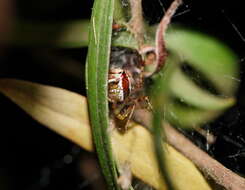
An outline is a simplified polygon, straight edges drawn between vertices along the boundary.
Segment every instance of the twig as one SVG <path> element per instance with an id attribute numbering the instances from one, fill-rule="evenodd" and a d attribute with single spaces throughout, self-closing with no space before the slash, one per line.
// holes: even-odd
<path id="1" fill-rule="evenodd" d="M 156 46 L 155 48 L 157 67 L 157 71 L 159 71 L 163 66 L 166 60 L 167 54 L 167 52 L 164 39 L 167 28 L 170 22 L 178 7 L 182 4 L 182 0 L 176 0 L 174 1 L 173 1 L 169 8 L 167 10 L 164 16 L 158 26 L 156 33 L 155 46 Z"/>
<path id="2" fill-rule="evenodd" d="M 245 179 L 233 172 L 211 157 L 205 152 L 192 143 L 192 142 L 179 132 L 168 124 L 164 126 L 167 139 L 167 142 L 188 158 L 207 176 L 211 178 L 218 184 L 225 188 L 227 190 L 245 190 Z M 133 117 L 135 121 L 140 123 L 146 126 L 150 126 L 151 116 L 150 112 L 145 111 L 142 110 L 135 112 L 134 117 Z"/>
<path id="3" fill-rule="evenodd" d="M 141 44 L 140 49 L 141 53 L 147 53 L 154 51 L 155 57 L 156 57 L 154 60 L 156 66 L 153 72 L 148 72 L 144 74 L 148 77 L 161 70 L 165 63 L 167 56 L 167 51 L 165 43 L 165 37 L 166 31 L 170 22 L 178 7 L 182 4 L 182 0 L 174 0 L 170 6 L 167 10 L 165 14 L 161 20 L 157 28 L 155 38 L 155 47 L 151 47 Z M 132 23 L 135 24 L 137 23 Z"/>

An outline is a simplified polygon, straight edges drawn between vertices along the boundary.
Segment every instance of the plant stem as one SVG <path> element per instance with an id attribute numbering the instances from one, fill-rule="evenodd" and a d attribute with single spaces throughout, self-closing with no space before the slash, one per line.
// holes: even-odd
<path id="1" fill-rule="evenodd" d="M 129 22 L 129 27 L 130 31 L 134 34 L 135 37 L 138 42 L 138 43 L 139 48 L 144 42 L 144 38 L 145 30 L 144 21 L 142 13 L 142 0 L 130 0 L 131 10 L 131 18 Z"/>

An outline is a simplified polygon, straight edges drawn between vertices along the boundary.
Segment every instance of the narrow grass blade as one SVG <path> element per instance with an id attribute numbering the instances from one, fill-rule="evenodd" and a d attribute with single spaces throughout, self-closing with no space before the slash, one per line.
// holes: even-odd
<path id="1" fill-rule="evenodd" d="M 165 136 L 164 129 L 162 128 L 163 122 L 165 118 L 165 108 L 164 104 L 169 101 L 167 100 L 169 99 L 168 94 L 165 94 L 164 89 L 164 79 L 162 78 L 159 80 L 155 81 L 155 82 L 150 91 L 151 101 L 152 99 L 153 111 L 152 128 L 154 141 L 155 153 L 156 158 L 158 162 L 159 169 L 162 176 L 166 183 L 167 187 L 168 190 L 174 190 L 174 188 L 172 180 L 167 170 L 166 154 L 166 150 L 164 150 L 163 145 L 163 140 Z"/>
<path id="2" fill-rule="evenodd" d="M 112 29 L 113 16 L 114 0 L 96 0 L 94 3 L 90 25 L 89 40 L 89 46 L 87 58 L 86 71 L 86 77 L 87 93 L 90 119 L 92 127 L 92 131 L 95 145 L 102 170 L 106 180 L 109 189 L 118 189 L 116 167 L 115 162 L 112 155 L 110 139 L 108 132 L 109 122 L 109 113 L 107 95 L 108 65 L 109 67 Z"/>

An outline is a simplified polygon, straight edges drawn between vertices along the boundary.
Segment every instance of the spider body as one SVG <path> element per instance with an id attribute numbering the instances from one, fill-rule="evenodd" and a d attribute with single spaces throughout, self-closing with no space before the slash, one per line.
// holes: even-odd
<path id="1" fill-rule="evenodd" d="M 144 98 L 143 91 L 144 84 L 143 71 L 144 68 L 142 59 L 138 52 L 134 50 L 126 48 L 118 48 L 113 47 L 111 53 L 110 66 L 109 70 L 108 81 L 108 98 L 115 117 L 118 122 L 119 128 L 122 132 L 126 130 L 128 120 L 129 120 L 136 105 L 143 96 Z"/>

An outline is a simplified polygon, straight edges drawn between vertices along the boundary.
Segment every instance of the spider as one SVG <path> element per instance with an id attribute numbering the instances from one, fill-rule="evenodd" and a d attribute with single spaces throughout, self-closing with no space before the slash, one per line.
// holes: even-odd
<path id="1" fill-rule="evenodd" d="M 150 109 L 150 105 L 149 100 L 144 91 L 145 86 L 144 84 L 146 79 L 159 71 L 164 65 L 167 57 L 167 53 L 164 41 L 164 35 L 168 25 L 172 17 L 179 6 L 182 2 L 182 0 L 174 0 L 165 14 L 157 28 L 155 40 L 155 47 L 147 46 L 142 45 L 139 49 L 139 51 L 126 48 L 113 47 L 111 50 L 110 64 L 108 78 L 108 98 L 112 112 L 114 116 L 118 130 L 122 132 L 128 131 L 127 130 L 128 123 L 131 118 L 135 108 L 146 108 Z M 153 72 L 144 72 L 145 65 L 154 64 L 156 66 Z M 118 30 L 118 24 L 116 28 Z"/>

